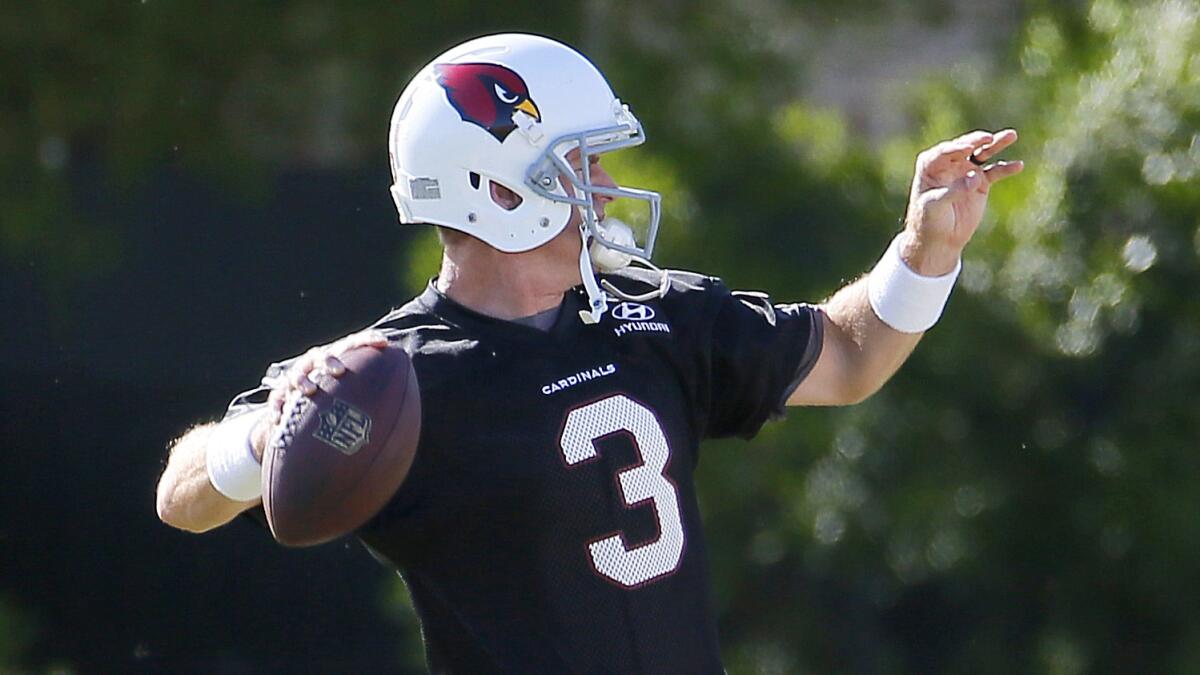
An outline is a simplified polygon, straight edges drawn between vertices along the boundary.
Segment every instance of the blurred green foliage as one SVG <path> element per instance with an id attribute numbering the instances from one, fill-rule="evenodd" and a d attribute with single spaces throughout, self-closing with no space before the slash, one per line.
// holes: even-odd
<path id="1" fill-rule="evenodd" d="M 1015 125 L 1024 138 L 1009 154 L 1026 159 L 1027 172 L 995 189 L 987 225 L 971 246 L 960 288 L 943 323 L 928 336 L 904 370 L 881 394 L 854 410 L 798 415 L 746 448 L 708 452 L 703 480 L 713 527 L 733 672 L 1196 672 L 1200 619 L 1192 599 L 1200 589 L 1196 443 L 1200 318 L 1193 290 L 1198 282 L 1200 56 L 1199 6 L 1183 2 L 1126 3 L 1101 0 L 1071 12 L 1033 12 L 995 73 L 952 72 L 923 84 L 909 99 L 915 133 L 884 144 L 882 165 L 854 165 L 855 181 L 880 182 L 893 201 L 904 197 L 918 149 L 976 126 Z M 832 160 L 827 145 L 801 139 L 800 172 L 812 183 L 863 150 L 848 142 Z M 784 112 L 780 146 L 831 125 L 818 114 Z M 747 264 L 787 271 L 794 247 L 759 248 Z M 818 140 L 844 136 L 836 129 L 819 131 Z M 777 602 L 782 589 L 787 598 L 808 598 L 801 604 Z M 862 231 L 853 241 L 861 247 L 874 236 Z M 880 232 L 890 214 L 875 213 Z"/>
<path id="2" fill-rule="evenodd" d="M 0 151 L 7 157 L 0 186 L 0 256 L 35 261 L 54 294 L 118 273 L 126 232 L 68 208 L 65 166 L 81 151 L 97 153 L 126 184 L 168 165 L 234 187 L 253 200 L 272 169 L 292 164 L 377 165 L 384 190 L 383 133 L 392 100 L 408 76 L 439 50 L 465 37 L 504 28 L 541 31 L 580 45 L 594 57 L 649 129 L 648 145 L 604 160 L 619 181 L 665 193 L 659 261 L 723 276 L 734 286 L 766 289 L 780 300 L 819 300 L 870 267 L 899 225 L 916 152 L 972 128 L 1017 127 L 1023 140 L 1006 154 L 1026 160 L 1026 173 L 997 187 L 947 315 L 883 392 L 853 409 L 795 411 L 751 442 L 706 446 L 698 480 L 711 541 L 722 636 L 731 673 L 1192 673 L 1200 671 L 1200 514 L 1197 399 L 1200 394 L 1200 132 L 1200 6 L 1188 0 L 1013 3 L 1023 18 L 1014 37 L 985 65 L 957 64 L 905 88 L 906 130 L 883 140 L 865 138 L 841 111 L 806 100 L 801 49 L 778 39 L 791 24 L 817 29 L 870 15 L 869 3 L 817 3 L 809 8 L 713 1 L 529 5 L 444 2 L 426 13 L 396 2 L 203 5 L 176 2 L 14 5 L 0 11 L 6 94 L 0 113 Z M 396 285 L 414 292 L 437 266 L 437 239 L 429 232 L 401 256 Z M 387 595 L 408 632 L 415 631 L 398 583 Z M 925 2 L 932 23 L 952 3 Z M 409 641 L 398 659 L 419 665 Z M 200 10 L 220 20 L 189 21 Z"/>

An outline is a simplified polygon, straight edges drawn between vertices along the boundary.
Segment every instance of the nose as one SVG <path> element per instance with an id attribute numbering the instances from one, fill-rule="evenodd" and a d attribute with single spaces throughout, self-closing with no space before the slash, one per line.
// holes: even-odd
<path id="1" fill-rule="evenodd" d="M 603 166 L 597 163 L 591 167 L 590 173 L 592 184 L 610 188 L 615 188 L 616 184 L 614 180 Z M 610 201 L 615 198 L 607 195 L 599 195 Z"/>
<path id="2" fill-rule="evenodd" d="M 595 164 L 590 171 L 591 184 L 608 188 L 615 188 L 618 186 L 610 175 L 601 165 Z M 617 199 L 611 195 L 595 194 L 594 199 L 595 206 L 602 211 L 604 205 Z"/>

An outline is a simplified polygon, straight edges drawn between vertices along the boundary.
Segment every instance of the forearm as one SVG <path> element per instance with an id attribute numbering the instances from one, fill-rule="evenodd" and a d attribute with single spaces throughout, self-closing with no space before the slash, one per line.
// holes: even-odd
<path id="1" fill-rule="evenodd" d="M 888 271 L 899 268 L 881 263 L 871 274 L 843 288 L 820 306 L 824 315 L 824 339 L 821 356 L 813 370 L 789 398 L 789 405 L 841 405 L 858 403 L 879 390 L 895 373 L 911 353 L 923 335 L 923 331 L 939 314 L 946 295 L 916 301 L 917 317 L 912 314 L 913 290 L 921 298 L 926 281 L 918 280 L 918 287 L 893 287 L 879 296 L 892 295 L 892 300 L 878 300 L 895 315 L 890 322 L 883 320 L 872 301 L 871 288 L 889 288 L 893 274 Z M 934 283 L 947 293 L 954 277 L 942 276 L 956 268 L 961 252 L 916 241 L 906 234 L 897 239 L 897 246 L 885 254 L 885 260 L 897 255 L 905 268 L 901 276 L 916 274 L 927 278 L 937 276 L 947 281 Z M 897 289 L 904 300 L 898 308 L 892 305 Z M 911 324 L 902 331 L 896 327 Z"/>
<path id="2" fill-rule="evenodd" d="M 160 519 L 168 525 L 192 532 L 203 532 L 227 523 L 242 512 L 258 504 L 259 500 L 241 502 L 232 500 L 217 491 L 210 481 L 207 470 L 207 448 L 217 424 L 211 423 L 194 427 L 173 444 L 168 463 L 157 487 L 157 509 Z"/>
<path id="3" fill-rule="evenodd" d="M 821 306 L 825 315 L 825 349 L 833 349 L 843 362 L 841 371 L 845 374 L 839 403 L 856 403 L 876 392 L 891 378 L 909 356 L 924 333 L 903 333 L 892 328 L 878 318 L 868 301 L 868 277 L 863 277 L 841 289 Z"/>

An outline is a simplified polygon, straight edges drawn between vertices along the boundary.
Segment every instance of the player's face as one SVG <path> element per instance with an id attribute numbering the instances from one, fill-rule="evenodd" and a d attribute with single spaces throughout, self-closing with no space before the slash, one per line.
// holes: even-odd
<path id="1" fill-rule="evenodd" d="M 589 155 L 589 176 L 592 184 L 605 187 L 616 188 L 616 183 L 601 165 L 601 157 L 597 155 Z M 583 170 L 579 149 L 572 149 L 565 157 L 577 176 L 582 181 Z M 602 221 L 605 217 L 605 210 L 607 203 L 613 201 L 613 197 L 605 195 L 594 195 L 593 202 L 597 218 Z M 577 206 L 572 212 L 571 218 L 568 223 L 568 228 L 577 228 L 582 221 L 582 214 Z M 563 181 L 567 189 L 571 190 L 570 179 L 564 176 Z"/>
<path id="2" fill-rule="evenodd" d="M 568 223 L 561 233 L 539 250 L 549 253 L 555 260 L 560 260 L 573 276 L 573 283 L 579 283 L 577 260 L 580 252 L 581 238 L 579 227 L 583 220 L 582 213 L 578 207 L 573 207 Z M 599 156 L 590 156 L 589 161 L 589 174 L 592 184 L 608 187 L 617 187 L 612 178 L 601 166 Z M 604 220 L 606 204 L 613 201 L 613 197 L 605 195 L 594 195 L 593 202 L 598 220 Z M 582 178 L 582 167 L 579 150 L 574 149 L 567 154 L 566 159 L 578 177 Z M 572 177 L 562 176 L 562 182 L 568 191 L 572 190 Z"/>

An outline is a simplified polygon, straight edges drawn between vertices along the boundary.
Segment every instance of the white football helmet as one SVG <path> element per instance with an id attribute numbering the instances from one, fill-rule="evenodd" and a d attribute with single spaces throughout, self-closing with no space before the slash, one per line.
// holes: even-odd
<path id="1" fill-rule="evenodd" d="M 652 191 L 592 184 L 588 156 L 642 144 L 646 137 L 639 121 L 614 95 L 604 77 L 591 62 L 570 47 L 547 38 L 522 34 L 501 34 L 474 39 L 443 53 L 420 71 L 401 94 L 390 121 L 389 146 L 393 183 L 391 190 L 402 223 L 429 223 L 463 231 L 506 253 L 528 251 L 549 242 L 565 228 L 575 207 L 582 213 L 580 267 L 591 309 L 581 314 L 587 323 L 597 322 L 608 306 L 592 266 L 613 270 L 635 260 L 649 266 L 660 215 L 660 195 Z M 612 217 L 598 222 L 593 201 L 595 194 L 644 201 L 649 211 L 648 226 L 640 244 L 631 229 Z M 520 196 L 520 204 L 508 210 L 492 200 L 489 182 L 496 182 Z M 578 147 L 583 170 L 577 175 L 565 158 L 567 153 Z M 664 293 L 668 282 L 664 273 L 661 288 L 631 300 L 643 300 Z M 628 297 L 606 282 L 603 286 L 618 297 Z M 569 179 L 572 190 L 565 189 L 561 177 Z"/>

